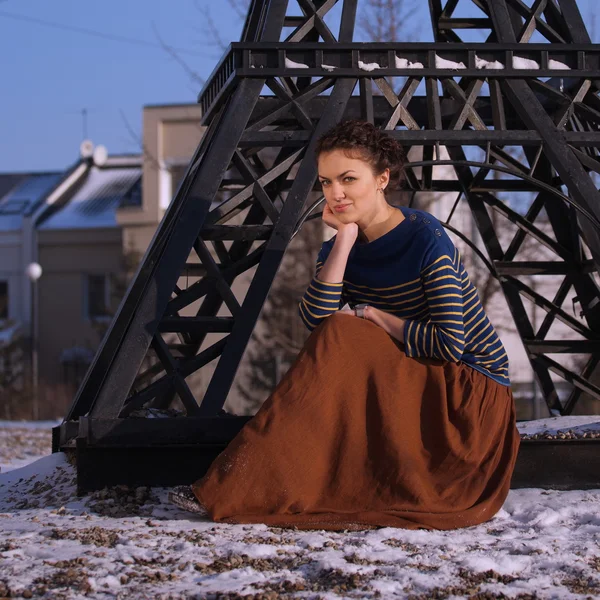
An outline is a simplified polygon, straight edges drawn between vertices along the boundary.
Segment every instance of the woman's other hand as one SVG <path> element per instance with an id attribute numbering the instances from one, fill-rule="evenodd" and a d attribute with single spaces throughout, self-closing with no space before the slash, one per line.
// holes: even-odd
<path id="1" fill-rule="evenodd" d="M 363 310 L 363 320 L 369 320 L 374 322 L 373 318 L 377 309 L 369 305 L 366 305 Z M 344 314 L 357 317 L 358 318 L 362 318 L 357 316 L 355 308 L 344 308 L 336 311 L 341 314 Z"/>

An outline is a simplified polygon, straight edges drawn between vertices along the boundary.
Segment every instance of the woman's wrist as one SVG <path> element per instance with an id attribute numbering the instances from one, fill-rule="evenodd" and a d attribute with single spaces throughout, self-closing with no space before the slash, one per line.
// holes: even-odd
<path id="1" fill-rule="evenodd" d="M 367 305 L 364 310 L 364 318 L 377 324 L 378 318 L 379 318 L 378 314 L 379 310 L 374 307 L 370 305 Z"/>
<path id="2" fill-rule="evenodd" d="M 404 343 L 404 328 L 405 320 L 396 316 L 371 306 L 368 306 L 367 310 L 364 310 L 365 318 L 373 322 L 385 330 L 390 335 L 399 341 Z"/>
<path id="3" fill-rule="evenodd" d="M 353 310 L 355 316 L 367 320 L 374 321 L 376 310 L 373 306 L 366 304 L 356 304 Z"/>
<path id="4" fill-rule="evenodd" d="M 359 318 L 363 319 L 367 319 L 366 312 L 367 308 L 368 310 L 368 305 L 363 303 L 359 303 L 361 304 L 356 304 L 353 309 L 354 315 Z"/>
<path id="5" fill-rule="evenodd" d="M 334 245 L 335 246 L 350 250 L 356 241 L 358 235 L 354 232 L 346 230 L 338 230 L 335 238 Z"/>

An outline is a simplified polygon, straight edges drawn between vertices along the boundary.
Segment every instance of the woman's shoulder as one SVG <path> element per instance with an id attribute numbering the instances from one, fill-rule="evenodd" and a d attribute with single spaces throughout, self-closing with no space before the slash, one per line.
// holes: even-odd
<path id="1" fill-rule="evenodd" d="M 421 241 L 439 244 L 444 244 L 448 242 L 452 243 L 446 232 L 444 225 L 440 220 L 430 213 L 424 210 L 420 209 L 404 207 L 403 210 L 406 218 L 413 222 L 416 227 L 416 232 Z"/>
<path id="2" fill-rule="evenodd" d="M 443 227 L 441 223 L 433 214 L 421 209 L 409 207 L 402 207 L 402 211 L 407 218 L 411 221 L 422 226 L 426 229 L 434 230 L 437 227 Z"/>

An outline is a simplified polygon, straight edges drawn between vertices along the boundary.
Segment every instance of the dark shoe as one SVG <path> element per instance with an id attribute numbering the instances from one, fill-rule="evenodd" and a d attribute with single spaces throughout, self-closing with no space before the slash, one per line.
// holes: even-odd
<path id="1" fill-rule="evenodd" d="M 179 485 L 181 486 L 176 486 L 169 491 L 168 496 L 169 501 L 181 508 L 190 512 L 206 514 L 206 510 L 198 500 L 189 485 Z"/>

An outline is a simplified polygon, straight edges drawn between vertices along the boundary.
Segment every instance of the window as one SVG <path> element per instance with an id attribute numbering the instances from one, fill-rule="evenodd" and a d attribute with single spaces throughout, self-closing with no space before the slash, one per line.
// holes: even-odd
<path id="1" fill-rule="evenodd" d="M 176 164 L 165 165 L 160 169 L 159 180 L 159 199 L 160 207 L 166 210 L 174 197 L 187 169 L 187 164 Z"/>
<path id="2" fill-rule="evenodd" d="M 109 309 L 110 303 L 110 280 L 108 275 L 104 274 L 87 274 L 84 292 L 84 301 L 85 307 L 84 314 L 89 319 L 105 318 L 110 317 Z"/>
<path id="3" fill-rule="evenodd" d="M 8 281 L 0 281 L 0 319 L 8 319 Z"/>
<path id="4" fill-rule="evenodd" d="M 141 177 L 124 195 L 121 200 L 120 207 L 142 207 L 142 201 Z"/>
<path id="5" fill-rule="evenodd" d="M 173 166 L 169 169 L 171 177 L 171 181 L 172 197 L 175 195 L 181 182 L 182 181 L 187 170 L 188 165 L 181 165 Z"/>

